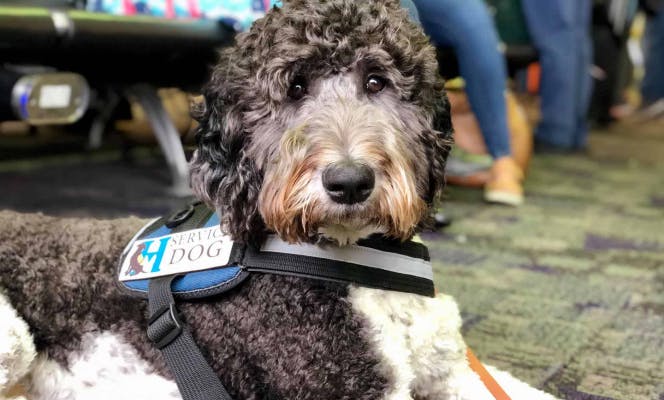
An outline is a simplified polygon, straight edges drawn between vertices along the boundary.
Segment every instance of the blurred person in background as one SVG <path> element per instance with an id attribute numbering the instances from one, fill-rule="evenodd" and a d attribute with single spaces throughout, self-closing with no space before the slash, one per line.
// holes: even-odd
<path id="1" fill-rule="evenodd" d="M 653 118 L 664 117 L 664 1 L 644 1 L 644 7 L 648 15 L 643 43 L 645 60 L 645 75 L 643 80 L 641 89 L 642 97 L 642 113 L 647 117 Z"/>
<path id="2" fill-rule="evenodd" d="M 593 91 L 589 113 L 590 120 L 597 129 L 607 128 L 611 123 L 624 117 L 633 111 L 626 93 L 633 80 L 634 72 L 628 44 L 632 33 L 632 25 L 637 14 L 639 0 L 593 0 L 592 22 L 593 56 Z"/>
<path id="3" fill-rule="evenodd" d="M 513 158 L 508 127 L 505 95 L 507 75 L 504 56 L 499 52 L 498 36 L 494 24 L 485 4 L 480 0 L 413 0 L 417 8 L 423 28 L 436 45 L 453 47 L 458 60 L 460 72 L 466 83 L 466 89 L 471 107 L 477 118 L 486 145 L 493 161 L 489 180 L 485 186 L 485 197 L 487 201 L 517 206 L 523 202 L 523 192 L 522 183 L 524 174 Z"/>
<path id="4" fill-rule="evenodd" d="M 532 40 L 539 53 L 541 72 L 540 94 L 541 98 L 541 119 L 535 135 L 536 150 L 543 152 L 568 152 L 581 151 L 586 148 L 588 131 L 587 116 L 592 88 L 592 79 L 590 74 L 592 63 L 592 43 L 590 31 L 592 0 L 522 0 L 522 6 Z"/>

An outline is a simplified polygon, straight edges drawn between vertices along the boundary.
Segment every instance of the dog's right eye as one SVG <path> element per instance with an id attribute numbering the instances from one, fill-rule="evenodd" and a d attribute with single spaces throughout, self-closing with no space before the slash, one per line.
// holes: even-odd
<path id="1" fill-rule="evenodd" d="M 291 85 L 288 91 L 288 97 L 294 100 L 300 100 L 306 95 L 307 91 L 306 84 L 302 78 L 296 78 Z"/>
<path id="2" fill-rule="evenodd" d="M 383 90 L 386 85 L 386 80 L 380 76 L 372 75 L 367 78 L 365 86 L 366 91 L 371 94 L 375 94 Z"/>

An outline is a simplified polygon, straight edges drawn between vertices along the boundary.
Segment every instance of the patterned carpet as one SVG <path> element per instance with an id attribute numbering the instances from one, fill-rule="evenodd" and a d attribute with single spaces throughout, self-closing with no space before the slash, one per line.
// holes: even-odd
<path id="1" fill-rule="evenodd" d="M 566 399 L 587 400 L 621 399 L 630 400 L 664 400 L 664 161 L 664 125 L 659 132 L 642 128 L 640 132 L 604 132 L 593 137 L 591 156 L 535 156 L 527 182 L 527 204 L 518 209 L 483 205 L 480 191 L 449 188 L 444 211 L 455 219 L 453 225 L 442 233 L 424 235 L 435 261 L 438 288 L 456 296 L 463 313 L 465 337 L 482 361 L 508 370 L 521 379 Z"/>
<path id="2" fill-rule="evenodd" d="M 664 161 L 664 125 L 652 127 L 619 127 L 593 136 L 590 156 L 535 156 L 527 182 L 527 204 L 518 209 L 484 205 L 479 191 L 449 188 L 444 211 L 455 219 L 453 225 L 444 232 L 424 235 L 431 247 L 439 289 L 456 296 L 464 315 L 466 340 L 483 361 L 510 371 L 518 377 L 566 399 L 585 400 L 623 399 L 628 400 L 664 400 Z M 148 154 L 132 164 L 125 163 L 117 153 L 65 156 L 25 161 L 0 162 L 0 186 L 7 195 L 0 196 L 0 207 L 26 211 L 42 210 L 55 215 L 113 217 L 131 214 L 147 217 L 165 213 L 180 201 L 166 196 L 167 175 L 163 163 Z"/>

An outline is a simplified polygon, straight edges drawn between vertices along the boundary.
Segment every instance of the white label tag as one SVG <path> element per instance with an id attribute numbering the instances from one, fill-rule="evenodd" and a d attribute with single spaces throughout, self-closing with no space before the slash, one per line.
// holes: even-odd
<path id="1" fill-rule="evenodd" d="M 120 272 L 119 281 L 125 281 L 137 280 L 210 269 L 226 265 L 229 261 L 233 243 L 230 238 L 222 234 L 219 226 L 204 228 L 177 233 L 150 239 L 137 240 L 126 253 Z"/>
<path id="2" fill-rule="evenodd" d="M 72 88 L 68 85 L 45 85 L 41 87 L 39 99 L 39 107 L 43 109 L 65 108 L 69 106 L 70 102 Z"/>

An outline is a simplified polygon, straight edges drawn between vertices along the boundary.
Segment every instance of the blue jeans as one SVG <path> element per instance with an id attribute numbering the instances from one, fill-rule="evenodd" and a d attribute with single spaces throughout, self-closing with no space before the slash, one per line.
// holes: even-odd
<path id="1" fill-rule="evenodd" d="M 413 0 L 419 12 L 419 16 L 424 29 L 436 45 L 453 47 L 459 63 L 460 72 L 465 81 L 470 105 L 477 119 L 490 154 L 494 159 L 511 155 L 510 137 L 507 122 L 505 94 L 506 84 L 506 69 L 504 57 L 498 51 L 499 42 L 493 21 L 484 3 L 480 0 Z"/>
<path id="2" fill-rule="evenodd" d="M 648 19 L 646 29 L 644 40 L 645 68 L 645 74 L 642 85 L 642 92 L 644 103 L 647 105 L 664 98 L 664 9 L 659 14 Z"/>
<path id="3" fill-rule="evenodd" d="M 592 0 L 522 0 L 523 9 L 533 42 L 539 52 L 541 68 L 541 82 L 540 89 L 542 118 L 536 132 L 536 140 L 542 144 L 571 149 L 585 148 L 587 137 L 587 115 L 592 87 L 590 72 L 592 60 L 592 47 L 590 28 Z"/>

